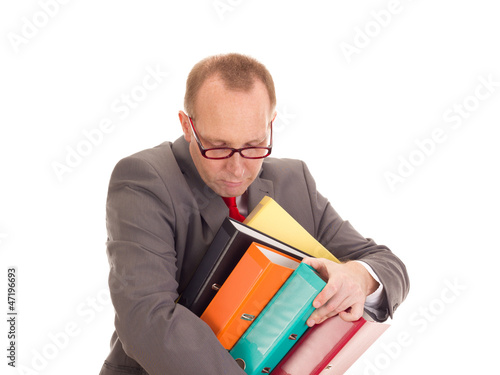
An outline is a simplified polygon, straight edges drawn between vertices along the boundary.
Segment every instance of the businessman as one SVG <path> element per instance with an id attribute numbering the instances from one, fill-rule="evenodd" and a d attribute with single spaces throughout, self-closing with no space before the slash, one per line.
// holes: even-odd
<path id="1" fill-rule="evenodd" d="M 357 320 L 367 310 L 380 322 L 390 317 L 409 292 L 409 281 L 405 266 L 388 248 L 362 236 L 336 213 L 326 198 L 317 191 L 314 180 L 304 163 L 298 160 L 272 158 L 273 122 L 276 116 L 276 97 L 272 77 L 266 68 L 253 58 L 238 54 L 210 56 L 194 66 L 187 79 L 184 108 L 178 115 L 183 135 L 178 139 L 138 153 L 121 160 L 112 173 L 108 193 L 106 219 L 108 233 L 107 252 L 110 265 L 109 285 L 115 312 L 115 329 L 111 341 L 111 351 L 102 368 L 101 375 L 135 374 L 164 375 L 175 374 L 198 375 L 245 374 L 220 344 L 208 326 L 189 310 L 174 302 L 186 286 L 224 219 L 229 215 L 241 220 L 267 195 L 274 199 L 320 242 L 340 260 L 341 265 L 325 259 L 308 258 L 303 260 L 316 269 L 327 284 L 312 304 L 317 308 L 306 323 L 311 326 L 338 314 L 343 320 Z"/>

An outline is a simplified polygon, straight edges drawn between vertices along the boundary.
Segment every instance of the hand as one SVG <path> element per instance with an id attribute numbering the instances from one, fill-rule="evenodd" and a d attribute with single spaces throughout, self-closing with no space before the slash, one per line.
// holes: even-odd
<path id="1" fill-rule="evenodd" d="M 338 263 L 322 258 L 309 258 L 304 258 L 303 262 L 313 267 L 327 284 L 314 300 L 313 305 L 316 309 L 307 320 L 307 325 L 311 327 L 315 324 L 319 324 L 328 318 L 338 314 L 340 318 L 346 321 L 354 321 L 359 319 L 363 314 L 364 304 L 367 296 L 375 291 L 379 284 L 362 265 L 357 262 Z"/>

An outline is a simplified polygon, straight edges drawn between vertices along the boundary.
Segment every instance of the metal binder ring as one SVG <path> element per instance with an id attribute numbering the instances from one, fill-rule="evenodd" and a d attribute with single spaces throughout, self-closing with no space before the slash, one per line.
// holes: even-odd
<path id="1" fill-rule="evenodd" d="M 236 362 L 244 371 L 246 367 L 246 365 L 245 361 L 241 358 L 237 358 L 238 359 L 235 359 Z"/>
<path id="2" fill-rule="evenodd" d="M 248 321 L 253 321 L 255 318 L 255 316 L 250 314 L 244 314 L 246 313 L 242 314 L 241 319 Z"/>

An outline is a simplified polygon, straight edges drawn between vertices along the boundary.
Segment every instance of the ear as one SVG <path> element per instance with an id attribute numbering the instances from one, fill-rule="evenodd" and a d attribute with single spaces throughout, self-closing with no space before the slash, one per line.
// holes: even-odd
<path id="1" fill-rule="evenodd" d="M 274 122 L 277 116 L 277 111 L 274 111 L 274 114 L 272 116 L 272 122 Z"/>
<path id="2" fill-rule="evenodd" d="M 190 121 L 188 115 L 186 114 L 181 110 L 178 115 L 181 125 L 185 140 L 189 143 L 191 142 L 191 132 Z"/>

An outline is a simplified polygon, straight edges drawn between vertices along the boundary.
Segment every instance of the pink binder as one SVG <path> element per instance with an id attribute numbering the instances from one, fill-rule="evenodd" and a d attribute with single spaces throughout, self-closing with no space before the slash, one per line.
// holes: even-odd
<path id="1" fill-rule="evenodd" d="M 357 322 L 345 322 L 339 316 L 335 316 L 309 329 L 295 346 L 288 353 L 273 371 L 271 375 L 342 375 L 390 325 L 379 323 L 360 318 Z"/>

